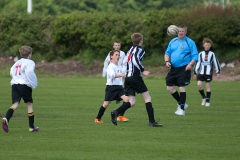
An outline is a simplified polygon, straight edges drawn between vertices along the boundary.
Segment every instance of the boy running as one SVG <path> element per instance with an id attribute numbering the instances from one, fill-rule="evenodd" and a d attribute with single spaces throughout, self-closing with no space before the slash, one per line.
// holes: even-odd
<path id="1" fill-rule="evenodd" d="M 32 48 L 28 46 L 22 46 L 19 50 L 20 54 L 22 58 L 19 60 L 11 67 L 10 74 L 12 78 L 11 82 L 12 90 L 12 105 L 8 110 L 5 116 L 2 120 L 2 127 L 5 132 L 9 131 L 8 125 L 10 120 L 13 115 L 14 111 L 17 109 L 21 99 L 22 97 L 26 104 L 28 112 L 29 126 L 29 131 L 32 132 L 38 131 L 39 129 L 38 127 L 34 126 L 34 118 L 33 105 L 32 92 L 32 88 L 34 89 L 37 87 L 38 83 L 36 75 L 34 71 L 35 67 L 35 63 L 31 60 L 32 56 Z"/>

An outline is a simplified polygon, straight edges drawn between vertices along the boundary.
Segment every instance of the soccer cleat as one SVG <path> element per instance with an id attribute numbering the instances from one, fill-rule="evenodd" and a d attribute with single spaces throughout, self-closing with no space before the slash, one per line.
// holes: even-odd
<path id="1" fill-rule="evenodd" d="M 5 132 L 6 132 L 10 131 L 8 129 L 8 122 L 6 118 L 3 118 L 2 121 L 2 127 Z"/>
<path id="2" fill-rule="evenodd" d="M 210 103 L 208 102 L 206 102 L 205 106 L 208 107 L 210 106 Z"/>
<path id="3" fill-rule="evenodd" d="M 96 118 L 95 121 L 95 123 L 99 123 L 102 124 L 103 122 L 103 120 Z"/>
<path id="4" fill-rule="evenodd" d="M 176 115 L 183 116 L 185 115 L 185 111 L 181 109 L 176 113 Z"/>
<path id="5" fill-rule="evenodd" d="M 204 106 L 206 103 L 206 99 L 204 99 L 206 98 L 202 99 L 202 101 L 201 105 Z"/>
<path id="6" fill-rule="evenodd" d="M 129 119 L 123 116 L 118 116 L 117 119 L 117 121 L 124 122 L 128 122 L 129 120 Z"/>
<path id="7" fill-rule="evenodd" d="M 111 120 L 114 125 L 117 125 L 117 113 L 114 109 L 112 112 L 111 110 Z"/>
<path id="8" fill-rule="evenodd" d="M 149 126 L 152 127 L 163 127 L 163 125 L 158 123 L 159 122 L 149 122 Z"/>
<path id="9" fill-rule="evenodd" d="M 175 113 L 176 115 L 179 111 L 180 109 L 181 111 L 181 107 L 178 103 L 177 111 L 176 109 Z M 185 102 L 184 109 L 187 109 L 188 107 L 188 106 Z"/>
<path id="10" fill-rule="evenodd" d="M 39 131 L 39 127 L 35 127 L 33 128 L 29 128 L 29 132 L 34 132 Z"/>

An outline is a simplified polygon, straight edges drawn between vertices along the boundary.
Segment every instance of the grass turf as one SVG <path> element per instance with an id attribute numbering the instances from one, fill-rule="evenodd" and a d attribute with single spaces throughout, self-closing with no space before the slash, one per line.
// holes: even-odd
<path id="1" fill-rule="evenodd" d="M 154 128 L 148 127 L 148 119 L 143 99 L 138 94 L 136 106 L 126 111 L 125 116 L 131 120 L 129 122 L 119 123 L 116 127 L 111 123 L 110 116 L 110 111 L 117 108 L 120 104 L 111 103 L 102 118 L 104 122 L 103 124 L 95 124 L 94 120 L 103 101 L 105 86 L 105 79 L 98 77 L 76 77 L 74 78 L 39 78 L 39 86 L 33 92 L 35 119 L 35 125 L 40 127 L 39 132 L 31 133 L 28 130 L 28 125 L 27 110 L 22 100 L 19 107 L 15 112 L 9 124 L 9 133 L 0 132 L 0 159 L 22 160 L 33 159 L 49 160 L 96 159 L 122 160 L 145 159 L 157 160 L 161 159 L 168 160 L 182 159 L 186 160 L 235 159 L 239 159 L 240 155 L 240 128 L 238 125 L 240 121 L 239 110 L 240 112 L 239 90 L 240 82 L 211 82 L 212 91 L 211 106 L 207 107 L 201 106 L 201 97 L 197 89 L 196 81 L 192 80 L 190 85 L 187 88 L 187 102 L 189 107 L 186 111 L 186 116 L 179 116 L 173 115 L 177 107 L 175 100 L 172 97 L 166 90 L 164 79 L 150 78 L 144 79 L 147 85 L 151 96 L 155 113 L 155 119 L 160 118 L 164 127 L 160 128 Z M 11 104 L 11 88 L 9 82 L 11 78 L 0 78 L 0 114 L 2 118 Z"/>

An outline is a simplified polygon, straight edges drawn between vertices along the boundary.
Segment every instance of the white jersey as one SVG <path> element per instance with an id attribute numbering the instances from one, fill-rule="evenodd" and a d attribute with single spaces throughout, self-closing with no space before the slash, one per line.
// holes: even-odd
<path id="1" fill-rule="evenodd" d="M 215 55 L 212 51 L 203 51 L 199 53 L 198 58 L 198 62 L 197 62 L 195 67 L 194 70 L 194 74 L 208 75 L 212 75 L 213 73 L 213 64 L 214 64 L 216 72 L 216 73 L 220 73 L 221 72 L 221 68 L 218 60 Z"/>
<path id="2" fill-rule="evenodd" d="M 36 88 L 38 84 L 37 78 L 35 72 L 34 73 L 35 65 L 34 61 L 31 60 L 26 58 L 22 58 L 19 60 L 11 67 L 10 72 L 10 76 L 12 77 L 11 84 L 11 85 L 16 84 L 23 84 L 28 86 L 32 88 Z"/>
<path id="3" fill-rule="evenodd" d="M 122 67 L 123 66 L 119 65 L 118 66 L 112 63 L 110 63 L 107 68 L 107 81 L 106 85 L 123 85 L 122 77 L 120 77 L 116 78 L 115 75 L 116 74 L 120 74 L 124 73 L 122 71 Z"/>
<path id="4" fill-rule="evenodd" d="M 102 76 L 105 77 L 107 73 L 106 74 L 108 65 L 110 62 L 110 52 L 109 52 L 104 62 L 104 65 L 103 69 Z M 120 51 L 120 60 L 119 58 L 118 65 L 124 66 L 123 65 L 123 61 L 125 57 L 125 53 L 122 51 Z M 124 72 L 124 67 L 123 70 Z"/>

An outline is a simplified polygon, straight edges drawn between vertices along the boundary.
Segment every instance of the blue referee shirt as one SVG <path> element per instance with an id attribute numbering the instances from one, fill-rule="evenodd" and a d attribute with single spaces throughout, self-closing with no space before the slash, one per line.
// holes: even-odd
<path id="1" fill-rule="evenodd" d="M 192 61 L 190 60 L 195 60 L 196 63 L 198 60 L 198 51 L 195 42 L 191 39 L 189 37 L 185 36 L 183 40 L 179 40 L 178 37 L 174 38 L 170 41 L 166 50 L 165 53 L 166 54 L 170 57 L 170 62 L 172 67 L 176 68 L 184 66 L 190 63 Z"/>

